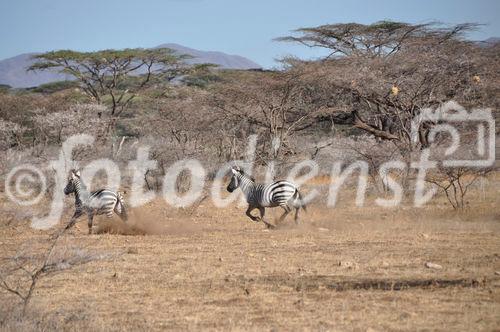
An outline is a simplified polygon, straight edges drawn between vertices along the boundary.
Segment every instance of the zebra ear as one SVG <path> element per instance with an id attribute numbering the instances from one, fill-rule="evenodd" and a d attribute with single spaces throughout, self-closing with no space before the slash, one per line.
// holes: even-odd
<path id="1" fill-rule="evenodd" d="M 240 167 L 236 165 L 235 165 L 231 167 L 231 170 L 235 175 L 239 173 L 242 173 L 242 171 Z"/>
<path id="2" fill-rule="evenodd" d="M 73 177 L 76 176 L 76 177 L 80 177 L 80 171 L 78 170 L 71 170 L 71 173 Z"/>

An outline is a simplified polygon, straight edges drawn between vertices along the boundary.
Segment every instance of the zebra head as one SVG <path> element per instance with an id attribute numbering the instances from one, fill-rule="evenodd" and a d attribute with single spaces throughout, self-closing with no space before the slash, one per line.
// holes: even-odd
<path id="1" fill-rule="evenodd" d="M 243 174 L 243 171 L 237 166 L 232 166 L 231 169 L 232 174 L 230 182 L 227 187 L 227 191 L 230 192 L 232 192 L 239 187 L 240 183 L 239 176 Z"/>
<path id="2" fill-rule="evenodd" d="M 77 170 L 71 170 L 69 175 L 67 184 L 64 189 L 65 196 L 66 195 L 68 195 L 76 191 L 76 183 L 80 181 L 80 172 Z"/>
<path id="3" fill-rule="evenodd" d="M 237 166 L 232 166 L 234 167 L 231 167 L 232 176 L 229 185 L 227 186 L 227 190 L 228 192 L 232 192 L 237 189 L 241 185 L 242 181 L 247 184 L 251 182 L 255 182 L 255 179 L 249 175 L 244 172 L 244 170 Z"/>

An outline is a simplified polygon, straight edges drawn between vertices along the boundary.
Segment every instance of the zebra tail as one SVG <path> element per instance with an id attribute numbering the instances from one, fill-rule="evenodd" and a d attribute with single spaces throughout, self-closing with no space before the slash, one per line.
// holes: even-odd
<path id="1" fill-rule="evenodd" d="M 300 207 L 306 212 L 307 212 L 307 208 L 305 203 L 304 202 L 301 194 L 297 188 L 296 191 L 296 192 L 298 200 L 300 205 L 298 206 Z"/>
<path id="2" fill-rule="evenodd" d="M 118 206 L 118 211 L 117 211 L 119 216 L 123 221 L 127 221 L 128 220 L 128 216 L 127 211 L 124 204 L 124 200 L 122 194 L 118 192 L 117 195 L 117 202 L 115 207 L 115 211 L 116 210 Z"/>

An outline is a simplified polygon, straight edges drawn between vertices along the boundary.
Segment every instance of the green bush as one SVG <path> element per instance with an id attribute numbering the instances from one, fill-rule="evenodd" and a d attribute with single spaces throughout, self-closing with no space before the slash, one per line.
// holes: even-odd
<path id="1" fill-rule="evenodd" d="M 39 85 L 38 87 L 32 88 L 30 89 L 32 92 L 39 93 L 49 94 L 68 89 L 73 88 L 77 88 L 79 87 L 78 82 L 74 81 L 56 81 L 58 82 L 53 82 Z"/>

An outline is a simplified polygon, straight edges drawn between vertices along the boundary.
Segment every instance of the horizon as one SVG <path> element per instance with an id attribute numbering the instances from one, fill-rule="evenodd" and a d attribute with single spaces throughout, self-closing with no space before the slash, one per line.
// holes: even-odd
<path id="1" fill-rule="evenodd" d="M 13 4 L 0 3 L 0 24 L 3 46 L 0 50 L 0 61 L 25 53 L 35 53 L 63 49 L 82 51 L 94 51 L 104 49 L 149 48 L 168 43 L 173 43 L 198 50 L 223 52 L 227 54 L 243 56 L 267 69 L 278 68 L 277 59 L 290 55 L 308 59 L 316 58 L 324 53 L 319 49 L 310 49 L 304 46 L 273 41 L 277 37 L 288 35 L 295 29 L 333 23 L 356 22 L 366 24 L 387 20 L 417 23 L 437 21 L 447 24 L 471 22 L 481 24 L 480 29 L 469 34 L 467 39 L 482 40 L 500 36 L 500 23 L 496 18 L 496 13 L 500 12 L 500 3 L 490 0 L 484 0 L 473 3 L 448 0 L 437 3 L 427 0 L 423 2 L 414 1 L 410 3 L 385 0 L 376 4 L 366 1 L 356 1 L 346 4 L 339 1 L 315 1 L 313 5 L 294 0 L 287 3 L 286 7 L 277 2 L 269 3 L 260 0 L 252 3 L 234 3 L 227 0 L 171 0 L 165 1 L 151 0 L 138 7 L 133 0 L 121 1 L 114 0 L 101 4 L 96 0 L 90 0 L 85 3 L 69 2 L 60 0 L 50 1 L 21 0 Z"/>

